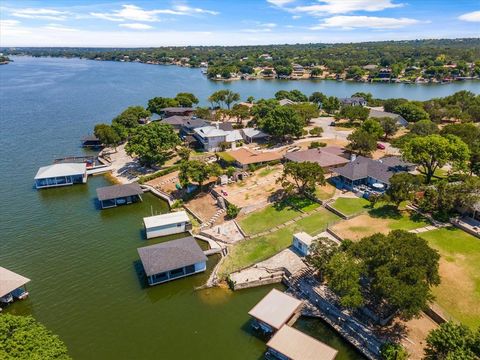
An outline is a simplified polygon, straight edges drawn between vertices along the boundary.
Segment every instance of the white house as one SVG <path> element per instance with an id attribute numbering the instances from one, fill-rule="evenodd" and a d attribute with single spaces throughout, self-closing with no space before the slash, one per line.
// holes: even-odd
<path id="1" fill-rule="evenodd" d="M 42 167 L 38 171 L 34 179 L 35 181 L 35 185 L 37 189 L 71 185 L 77 183 L 87 183 L 87 171 L 85 163 L 59 163 Z"/>
<path id="2" fill-rule="evenodd" d="M 205 151 L 216 151 L 220 150 L 222 142 L 226 142 L 226 138 L 229 133 L 228 131 L 225 131 L 214 126 L 206 126 L 194 129 L 194 136 L 202 146 Z"/>
<path id="3" fill-rule="evenodd" d="M 294 248 L 304 256 L 305 256 L 309 255 L 310 251 L 310 247 L 314 239 L 313 237 L 308 234 L 304 232 L 300 232 L 293 235 L 293 240 L 292 244 Z"/>
<path id="4" fill-rule="evenodd" d="M 146 234 L 147 239 L 163 236 L 185 232 L 191 230 L 192 226 L 189 217 L 185 211 L 178 212 L 174 212 L 155 216 L 147 217 L 143 218 L 144 226 Z"/>

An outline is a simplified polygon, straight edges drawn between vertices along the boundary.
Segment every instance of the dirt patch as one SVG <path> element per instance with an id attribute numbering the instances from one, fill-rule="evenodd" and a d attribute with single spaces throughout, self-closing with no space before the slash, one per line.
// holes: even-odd
<path id="1" fill-rule="evenodd" d="M 193 212 L 204 222 L 205 222 L 212 218 L 215 213 L 219 210 L 216 201 L 211 194 L 203 193 L 196 197 L 184 205 Z"/>
<path id="2" fill-rule="evenodd" d="M 179 171 L 176 171 L 171 173 L 154 179 L 147 182 L 146 184 L 158 189 L 167 193 L 173 193 L 176 189 L 176 185 L 179 181 L 178 177 Z"/>
<path id="3" fill-rule="evenodd" d="M 424 349 L 426 342 L 425 340 L 431 330 L 435 329 L 438 325 L 426 315 L 422 314 L 419 318 L 413 319 L 407 322 L 400 323 L 406 327 L 406 336 L 402 340 L 402 344 L 410 354 L 409 359 L 423 359 L 424 353 Z"/>
<path id="4" fill-rule="evenodd" d="M 281 189 L 281 185 L 276 183 L 277 179 L 282 175 L 282 166 L 278 165 L 268 168 L 268 173 L 265 168 L 259 170 L 252 175 L 244 179 L 243 181 L 223 186 L 216 186 L 217 193 L 222 193 L 222 189 L 227 195 L 223 195 L 227 201 L 241 208 L 252 206 L 266 205 L 272 201 L 272 197 L 277 191 Z"/>
<path id="5" fill-rule="evenodd" d="M 332 227 L 332 230 L 336 233 L 342 238 L 357 241 L 366 236 L 372 235 L 376 233 L 382 233 L 387 234 L 391 231 L 389 227 L 389 220 L 385 219 L 375 218 L 375 219 L 370 216 L 366 214 L 362 214 L 351 219 L 339 222 Z"/>

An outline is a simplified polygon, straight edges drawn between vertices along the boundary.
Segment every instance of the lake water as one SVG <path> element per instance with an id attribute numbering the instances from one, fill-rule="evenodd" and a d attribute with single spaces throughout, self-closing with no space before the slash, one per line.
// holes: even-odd
<path id="1" fill-rule="evenodd" d="M 85 60 L 15 57 L 15 62 L 0 67 L 0 197 L 2 201 L 0 212 L 0 265 L 31 278 L 29 299 L 9 307 L 7 311 L 17 314 L 32 314 L 63 339 L 75 359 L 245 359 L 261 359 L 266 345 L 250 333 L 247 311 L 271 289 L 266 287 L 236 292 L 216 289 L 196 292 L 192 289 L 206 281 L 207 273 L 152 288 L 143 288 L 137 272 L 137 248 L 149 244 L 141 237 L 142 217 L 168 211 L 166 204 L 147 194 L 142 203 L 103 211 L 95 208 L 95 188 L 109 184 L 104 177 L 90 178 L 87 185 L 40 191 L 33 190 L 33 178 L 39 166 L 50 164 L 55 157 L 82 154 L 78 141 L 98 122 L 107 122 L 129 105 L 144 105 L 152 96 L 172 96 L 182 91 L 194 92 L 202 101 L 218 88 L 227 87 L 241 93 L 243 98 L 252 95 L 258 98 L 272 96 L 277 90 L 298 88 L 307 93 L 318 90 L 330 95 L 347 96 L 356 91 L 368 91 L 379 97 L 403 97 L 419 99 L 448 95 L 463 88 L 480 93 L 480 84 L 471 82 L 432 86 L 381 85 L 330 82 L 240 81 L 226 84 L 208 81 L 197 69 Z M 297 323 L 299 327 L 340 350 L 339 360 L 357 359 L 361 357 L 325 325 L 317 321 L 303 319 Z M 216 258 L 210 258 L 209 269 L 214 265 Z"/>

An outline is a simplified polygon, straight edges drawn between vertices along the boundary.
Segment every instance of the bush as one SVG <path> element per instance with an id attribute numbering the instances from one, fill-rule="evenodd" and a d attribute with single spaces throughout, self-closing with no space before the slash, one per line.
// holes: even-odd
<path id="1" fill-rule="evenodd" d="M 323 128 L 321 127 L 315 127 L 309 131 L 309 134 L 312 136 L 321 136 L 323 132 Z"/>
<path id="2" fill-rule="evenodd" d="M 227 216 L 229 219 L 233 219 L 236 218 L 240 210 L 241 209 L 234 205 L 233 204 L 227 203 L 227 208 L 226 212 Z"/>
<path id="3" fill-rule="evenodd" d="M 178 170 L 179 169 L 179 165 L 174 165 L 170 167 L 153 173 L 148 175 L 142 176 L 138 179 L 138 184 L 143 184 L 149 181 L 154 179 L 168 174 Z"/>
<path id="4" fill-rule="evenodd" d="M 313 149 L 325 147 L 327 146 L 327 144 L 323 142 L 313 141 L 309 146 L 308 148 L 311 149 Z"/>

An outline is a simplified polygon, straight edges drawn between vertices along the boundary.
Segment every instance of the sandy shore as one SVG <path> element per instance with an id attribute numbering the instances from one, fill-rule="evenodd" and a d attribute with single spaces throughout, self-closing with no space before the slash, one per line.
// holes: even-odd
<path id="1" fill-rule="evenodd" d="M 105 148 L 99 155 L 110 161 L 112 169 L 111 174 L 112 178 L 118 183 L 123 184 L 131 183 L 138 180 L 139 177 L 154 171 L 153 169 L 147 170 L 139 164 L 137 160 L 126 153 L 125 148 L 125 143 L 115 148 Z"/>

